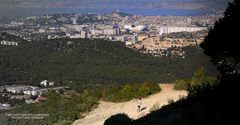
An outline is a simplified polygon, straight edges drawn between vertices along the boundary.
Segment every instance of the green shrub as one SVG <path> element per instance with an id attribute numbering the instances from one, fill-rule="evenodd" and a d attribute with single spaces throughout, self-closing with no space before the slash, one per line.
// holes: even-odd
<path id="1" fill-rule="evenodd" d="M 190 85 L 191 80 L 186 80 L 180 79 L 182 80 L 176 80 L 175 83 L 174 89 L 177 90 L 187 90 L 189 83 Z"/>
<path id="2" fill-rule="evenodd" d="M 120 85 L 110 86 L 103 88 L 103 100 L 108 101 L 115 102 L 119 102 L 128 101 L 135 98 L 142 98 L 150 95 L 160 91 L 161 90 L 158 84 L 148 83 L 144 83 L 142 84 L 132 84 Z"/>
<path id="3" fill-rule="evenodd" d="M 207 87 L 210 87 L 217 83 L 217 81 L 215 77 L 212 77 L 208 76 L 206 70 L 204 68 L 200 68 L 198 69 L 194 72 L 194 73 L 190 83 L 188 86 L 188 89 L 187 89 L 190 94 L 195 94 L 200 91 Z"/>
<path id="4" fill-rule="evenodd" d="M 187 90 L 190 94 L 194 94 L 198 92 L 199 91 L 200 91 L 209 86 L 210 87 L 216 84 L 217 83 L 217 79 L 218 78 L 214 77 L 208 75 L 206 70 L 202 67 L 198 69 L 197 68 L 193 74 L 192 78 L 190 80 L 186 80 L 180 79 L 182 80 L 176 80 L 175 83 L 174 89 L 177 90 Z"/>

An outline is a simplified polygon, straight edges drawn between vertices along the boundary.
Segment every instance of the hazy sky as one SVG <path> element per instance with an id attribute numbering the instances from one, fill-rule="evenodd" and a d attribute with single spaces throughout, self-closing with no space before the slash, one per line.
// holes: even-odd
<path id="1" fill-rule="evenodd" d="M 25 7 L 23 8 L 30 7 L 43 7 L 50 8 L 55 7 L 59 8 L 64 7 L 91 7 L 96 8 L 121 7 L 142 8 L 151 7 L 158 8 L 179 9 L 225 9 L 229 0 L 0 0 L 0 6 L 1 8 L 8 7 Z"/>

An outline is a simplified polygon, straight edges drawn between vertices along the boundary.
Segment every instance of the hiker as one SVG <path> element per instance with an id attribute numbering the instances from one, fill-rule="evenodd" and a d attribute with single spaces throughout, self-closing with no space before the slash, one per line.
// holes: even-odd
<path id="1" fill-rule="evenodd" d="M 141 110 L 141 106 L 142 104 L 141 99 L 140 97 L 137 101 L 137 111 L 140 112 Z"/>

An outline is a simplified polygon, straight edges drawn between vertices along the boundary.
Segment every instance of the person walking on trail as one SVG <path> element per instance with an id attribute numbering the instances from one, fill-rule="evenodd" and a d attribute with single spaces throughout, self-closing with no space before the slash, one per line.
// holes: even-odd
<path id="1" fill-rule="evenodd" d="M 141 99 L 140 97 L 137 101 L 137 111 L 140 112 L 141 110 L 141 106 L 142 104 Z"/>

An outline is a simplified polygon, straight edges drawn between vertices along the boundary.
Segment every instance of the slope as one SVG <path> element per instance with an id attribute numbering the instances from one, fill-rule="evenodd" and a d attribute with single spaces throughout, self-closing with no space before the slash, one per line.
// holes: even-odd
<path id="1" fill-rule="evenodd" d="M 194 47 L 186 48 L 187 54 L 186 59 L 178 58 L 169 58 L 165 57 L 161 58 L 156 58 L 146 55 L 125 47 L 123 43 L 119 42 L 113 42 L 104 40 L 72 39 L 59 39 L 55 40 L 38 41 L 29 43 L 24 43 L 17 47 L 0 46 L 0 84 L 10 83 L 35 84 L 45 79 L 51 80 L 57 82 L 63 83 L 84 84 L 100 84 L 123 83 L 130 83 L 135 82 L 139 83 L 146 82 L 166 82 L 178 79 L 191 77 L 194 70 L 200 67 L 204 67 L 213 73 L 216 71 L 210 62 L 210 59 L 203 54 L 202 50 L 198 47 Z"/>

